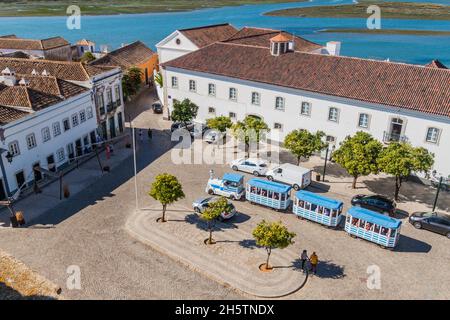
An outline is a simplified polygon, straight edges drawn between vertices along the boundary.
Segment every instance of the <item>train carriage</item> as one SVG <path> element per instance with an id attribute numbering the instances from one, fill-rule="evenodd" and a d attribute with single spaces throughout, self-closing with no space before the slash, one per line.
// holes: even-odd
<path id="1" fill-rule="evenodd" d="M 343 202 L 304 190 L 296 192 L 293 207 L 293 213 L 300 217 L 331 227 L 337 227 L 340 223 L 342 218 Z"/>
<path id="2" fill-rule="evenodd" d="M 347 212 L 346 216 L 345 231 L 351 235 L 376 243 L 386 248 L 393 248 L 397 245 L 400 235 L 401 221 L 360 207 L 351 207 Z"/>
<path id="3" fill-rule="evenodd" d="M 288 208 L 292 202 L 290 198 L 290 193 L 291 187 L 286 185 L 270 181 L 254 178 L 247 182 L 246 189 L 246 199 L 252 203 L 256 203 L 265 206 L 278 210 L 284 210 Z"/>

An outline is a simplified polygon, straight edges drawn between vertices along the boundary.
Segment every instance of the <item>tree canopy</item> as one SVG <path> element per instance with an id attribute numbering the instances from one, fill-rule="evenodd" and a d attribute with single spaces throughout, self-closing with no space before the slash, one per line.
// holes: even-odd
<path id="1" fill-rule="evenodd" d="M 215 129 L 222 133 L 226 132 L 226 130 L 231 128 L 233 124 L 230 118 L 225 116 L 218 116 L 218 117 L 207 119 L 206 122 L 207 126 L 212 129 Z"/>
<path id="2" fill-rule="evenodd" d="M 345 169 L 353 178 L 352 188 L 355 189 L 357 180 L 358 177 L 368 175 L 372 173 L 378 173 L 378 168 L 377 159 L 383 147 L 382 143 L 375 139 L 368 133 L 360 131 L 353 136 L 347 136 L 338 149 L 333 152 L 333 159 Z"/>
<path id="3" fill-rule="evenodd" d="M 287 228 L 280 222 L 275 222 L 269 223 L 264 220 L 259 223 L 252 233 L 257 245 L 265 248 L 267 252 L 266 269 L 270 269 L 269 261 L 271 250 L 275 248 L 283 249 L 293 243 L 293 239 L 296 235 L 295 233 L 289 232 Z"/>
<path id="4" fill-rule="evenodd" d="M 201 218 L 208 222 L 209 238 L 208 240 L 209 244 L 213 244 L 212 234 L 214 221 L 220 218 L 221 214 L 225 212 L 231 212 L 232 208 L 228 201 L 225 197 L 220 197 L 220 198 L 210 203 L 208 207 L 201 213 Z"/>
<path id="5" fill-rule="evenodd" d="M 184 99 L 183 101 L 176 101 L 173 105 L 173 110 L 171 114 L 172 121 L 176 121 L 186 123 L 191 121 L 195 118 L 196 118 L 198 110 L 199 107 L 194 103 L 188 99 Z"/>
<path id="6" fill-rule="evenodd" d="M 83 63 L 88 63 L 94 61 L 96 59 L 94 55 L 91 52 L 87 51 L 86 51 L 79 60 Z"/>
<path id="7" fill-rule="evenodd" d="M 124 96 L 127 98 L 132 96 L 136 94 L 139 90 L 141 86 L 142 80 L 142 71 L 137 67 L 132 67 L 123 75 L 122 80 L 122 85 Z"/>
<path id="8" fill-rule="evenodd" d="M 296 156 L 298 165 L 300 164 L 301 158 L 309 158 L 313 153 L 323 149 L 328 145 L 322 141 L 323 136 L 324 138 L 325 133 L 321 131 L 318 131 L 314 134 L 308 131 L 303 129 L 291 131 L 285 138 L 284 141 L 284 145 L 292 154 Z"/>
<path id="9" fill-rule="evenodd" d="M 151 190 L 149 191 L 149 195 L 153 198 L 158 201 L 162 204 L 163 208 L 162 222 L 165 222 L 165 214 L 167 205 L 171 204 L 185 197 L 182 186 L 179 182 L 176 177 L 172 175 L 167 173 L 157 175 L 155 179 L 151 186 Z"/>
<path id="10" fill-rule="evenodd" d="M 232 126 L 232 133 L 235 138 L 239 140 L 244 142 L 247 150 L 248 155 L 250 151 L 249 148 L 251 143 L 259 143 L 261 139 L 265 137 L 265 134 L 269 132 L 270 130 L 267 124 L 261 119 L 257 117 L 251 116 L 247 116 L 243 121 L 239 121 Z"/>
<path id="11" fill-rule="evenodd" d="M 414 147 L 410 144 L 405 142 L 391 142 L 388 146 L 381 151 L 378 160 L 378 166 L 381 171 L 394 176 L 395 178 L 395 200 L 398 200 L 400 188 L 405 178 L 406 178 L 414 172 L 426 172 L 430 170 L 434 163 L 434 155 L 426 149 L 422 147 Z"/>

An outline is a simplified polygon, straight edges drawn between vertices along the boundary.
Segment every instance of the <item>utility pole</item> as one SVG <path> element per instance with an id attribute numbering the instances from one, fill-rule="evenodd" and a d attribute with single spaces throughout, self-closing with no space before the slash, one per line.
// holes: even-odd
<path id="1" fill-rule="evenodd" d="M 137 211 L 139 207 L 138 202 L 138 193 L 137 174 L 137 169 L 136 150 L 136 143 L 135 130 L 133 126 L 130 117 L 129 120 L 132 135 L 133 149 L 134 172 L 134 176 L 135 194 L 135 206 Z"/>
<path id="2" fill-rule="evenodd" d="M 436 208 L 437 203 L 440 190 L 442 186 L 443 176 L 441 176 L 439 180 L 439 184 L 438 185 L 436 194 L 434 202 L 432 211 L 434 212 Z"/>
<path id="3" fill-rule="evenodd" d="M 324 183 L 325 179 L 326 169 L 327 165 L 329 150 L 328 146 L 327 146 L 325 158 L 324 168 L 323 171 L 323 175 L 322 180 Z"/>

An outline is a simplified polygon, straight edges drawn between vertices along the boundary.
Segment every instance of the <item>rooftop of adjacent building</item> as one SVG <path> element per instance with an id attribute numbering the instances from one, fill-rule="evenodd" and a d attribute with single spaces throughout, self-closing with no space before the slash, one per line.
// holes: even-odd
<path id="1" fill-rule="evenodd" d="M 30 39 L 17 37 L 16 35 L 4 35 L 0 37 L 0 52 L 2 48 L 3 49 L 24 50 L 47 50 L 65 46 L 71 44 L 66 40 L 59 36 L 39 40 L 37 39 Z"/>

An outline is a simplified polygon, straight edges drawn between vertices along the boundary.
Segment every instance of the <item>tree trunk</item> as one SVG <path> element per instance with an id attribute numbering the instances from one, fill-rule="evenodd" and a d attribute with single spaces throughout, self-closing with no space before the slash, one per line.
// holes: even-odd
<path id="1" fill-rule="evenodd" d="M 271 253 L 271 248 L 266 248 L 267 253 L 266 268 L 267 269 L 269 269 L 269 260 Z"/>
<path id="2" fill-rule="evenodd" d="M 167 205 L 165 203 L 163 206 L 163 213 L 162 217 L 161 222 L 166 222 L 165 218 L 166 208 Z"/>
<path id="3" fill-rule="evenodd" d="M 209 241 L 208 239 L 209 244 L 212 244 L 212 234 L 213 230 L 212 227 L 211 222 L 208 222 L 209 234 Z"/>
<path id="4" fill-rule="evenodd" d="M 395 193 L 394 198 L 397 202 L 399 198 L 399 193 L 402 183 L 402 178 L 400 177 L 396 177 L 395 189 Z"/>
<path id="5" fill-rule="evenodd" d="M 251 157 L 250 156 L 250 145 L 247 143 L 245 143 L 246 152 L 247 154 L 247 158 Z"/>
<path id="6" fill-rule="evenodd" d="M 300 166 L 300 164 L 301 156 L 298 156 L 297 159 L 297 165 Z"/>
<path id="7" fill-rule="evenodd" d="M 356 185 L 358 176 L 353 176 L 352 189 L 356 189 Z"/>

